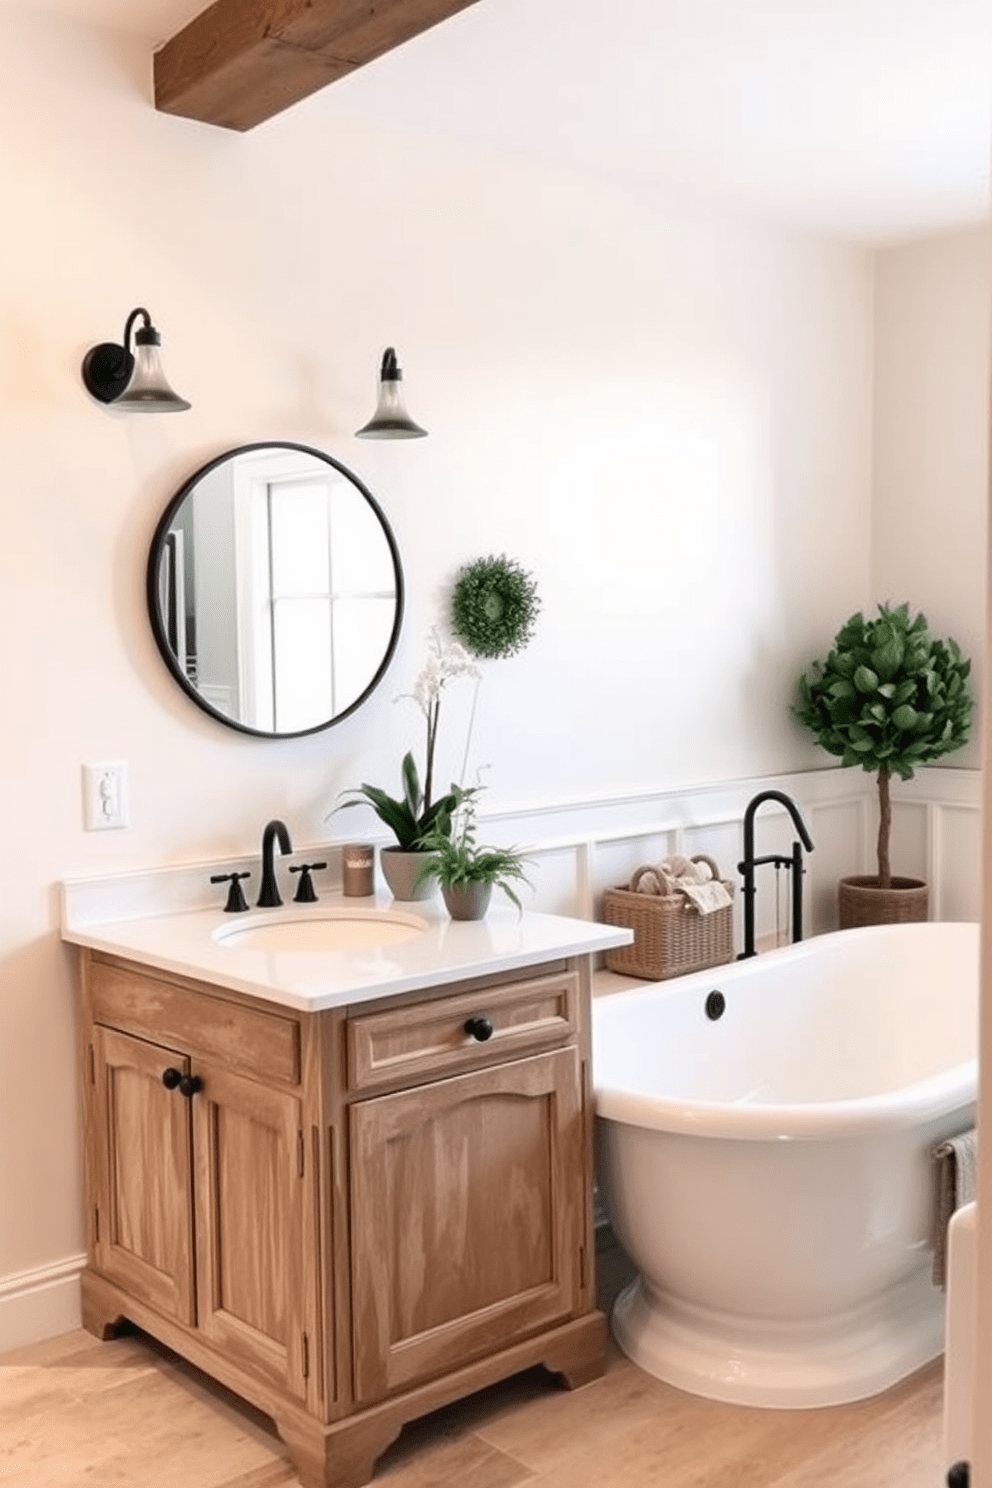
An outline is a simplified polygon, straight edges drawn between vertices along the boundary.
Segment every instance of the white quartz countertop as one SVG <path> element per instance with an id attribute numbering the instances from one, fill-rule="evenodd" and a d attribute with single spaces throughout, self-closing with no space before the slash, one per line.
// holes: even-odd
<path id="1" fill-rule="evenodd" d="M 319 903 L 228 914 L 219 907 L 137 915 L 127 919 L 95 919 L 80 895 L 64 893 L 62 938 L 71 943 L 300 1010 L 311 1011 L 357 1003 L 628 944 L 633 937 L 628 930 L 581 919 L 526 911 L 493 903 L 483 921 L 451 921 L 440 897 L 417 903 L 399 903 L 387 895 L 349 899 L 336 892 L 322 893 Z M 237 932 L 288 922 L 347 916 L 352 920 L 374 919 L 387 912 L 409 931 L 399 942 L 348 949 L 261 949 L 237 942 Z"/>

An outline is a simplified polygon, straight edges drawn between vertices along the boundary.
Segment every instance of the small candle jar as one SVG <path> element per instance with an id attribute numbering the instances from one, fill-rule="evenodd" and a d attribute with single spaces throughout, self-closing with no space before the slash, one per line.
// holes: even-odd
<path id="1" fill-rule="evenodd" d="M 345 896 L 354 897 L 371 896 L 374 891 L 374 850 L 371 844 L 347 844 L 342 847 L 342 891 Z"/>

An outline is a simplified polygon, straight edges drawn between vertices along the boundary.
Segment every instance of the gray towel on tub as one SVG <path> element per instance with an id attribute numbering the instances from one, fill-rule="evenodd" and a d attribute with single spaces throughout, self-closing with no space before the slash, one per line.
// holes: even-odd
<path id="1" fill-rule="evenodd" d="M 977 1131 L 973 1128 L 935 1146 L 932 1153 L 933 1175 L 933 1231 L 932 1236 L 933 1256 L 932 1277 L 935 1285 L 945 1290 L 947 1282 L 947 1231 L 950 1220 L 955 1210 L 972 1201 L 976 1192 L 977 1166 Z"/>

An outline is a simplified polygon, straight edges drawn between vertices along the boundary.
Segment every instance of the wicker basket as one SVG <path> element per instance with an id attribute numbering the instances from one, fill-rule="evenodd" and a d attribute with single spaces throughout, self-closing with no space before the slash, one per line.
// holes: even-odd
<path id="1" fill-rule="evenodd" d="M 635 932 L 632 945 L 607 950 L 605 959 L 608 970 L 651 980 L 663 980 L 733 960 L 733 909 L 731 904 L 703 916 L 683 894 L 663 895 L 640 893 L 633 889 L 619 887 L 607 889 L 604 894 L 603 917 L 606 923 L 630 928 Z M 732 896 L 735 887 L 732 881 L 722 879 L 714 859 L 699 853 L 691 861 L 704 862 Z M 644 869 L 640 869 L 630 881 L 634 884 Z"/>

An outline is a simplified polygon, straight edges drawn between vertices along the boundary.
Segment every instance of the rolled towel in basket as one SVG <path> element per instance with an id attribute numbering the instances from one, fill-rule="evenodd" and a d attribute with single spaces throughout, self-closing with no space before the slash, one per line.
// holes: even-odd
<path id="1" fill-rule="evenodd" d="M 954 1211 L 975 1199 L 977 1172 L 977 1131 L 973 1128 L 938 1144 L 932 1151 L 933 1183 L 932 1216 L 932 1244 L 933 1252 L 932 1277 L 934 1284 L 942 1289 L 946 1288 L 947 1248 L 947 1229 Z"/>
<path id="2" fill-rule="evenodd" d="M 724 885 L 714 874 L 709 863 L 703 858 L 691 859 L 681 855 L 674 855 L 659 866 L 659 871 L 670 876 L 671 891 L 683 894 L 701 915 L 712 913 L 732 903 L 731 897 Z"/>
<path id="3" fill-rule="evenodd" d="M 702 859 L 694 860 L 677 853 L 654 866 L 643 866 L 637 869 L 630 881 L 630 890 L 644 894 L 682 895 L 703 915 L 712 913 L 732 903 L 732 898 L 723 883 L 715 877 L 709 862 Z"/>
<path id="4" fill-rule="evenodd" d="M 679 879 L 675 881 L 678 890 L 686 896 L 701 915 L 709 914 L 733 903 L 732 898 L 722 883 L 716 879 L 706 883 L 692 883 Z"/>

